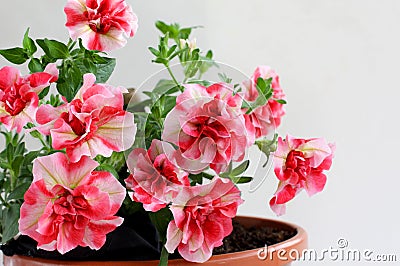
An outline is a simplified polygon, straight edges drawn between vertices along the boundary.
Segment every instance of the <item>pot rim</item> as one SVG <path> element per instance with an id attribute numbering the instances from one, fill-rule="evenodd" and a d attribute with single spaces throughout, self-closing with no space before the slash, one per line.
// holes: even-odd
<path id="1" fill-rule="evenodd" d="M 301 256 L 304 249 L 306 249 L 308 244 L 308 239 L 306 231 L 301 227 L 295 224 L 289 222 L 273 219 L 254 216 L 242 215 L 238 215 L 233 219 L 238 220 L 246 221 L 248 227 L 260 224 L 270 224 L 278 227 L 279 228 L 293 228 L 297 230 L 297 234 L 286 240 L 267 247 L 268 254 L 263 254 L 270 264 L 266 265 L 285 265 L 295 259 L 289 257 L 285 260 L 280 259 L 277 254 L 279 250 L 297 250 Z M 261 261 L 258 257 L 259 251 L 266 247 L 260 247 L 260 248 L 228 253 L 224 254 L 214 255 L 207 261 L 199 265 L 206 265 L 210 264 L 214 265 L 223 264 L 227 264 L 231 265 L 234 261 L 243 261 L 243 266 L 251 259 L 255 259 Z M 7 260 L 15 260 L 29 262 L 30 260 L 40 264 L 34 264 L 35 265 L 93 265 L 93 261 L 58 261 L 41 258 L 36 258 L 18 255 L 11 256 L 13 257 L 3 256 L 4 263 Z M 135 265 L 136 262 L 141 265 L 158 265 L 159 260 L 150 260 L 146 261 L 113 261 L 112 266 Z M 191 264 L 191 263 L 183 259 L 171 259 L 168 264 L 173 266 L 186 265 Z"/>

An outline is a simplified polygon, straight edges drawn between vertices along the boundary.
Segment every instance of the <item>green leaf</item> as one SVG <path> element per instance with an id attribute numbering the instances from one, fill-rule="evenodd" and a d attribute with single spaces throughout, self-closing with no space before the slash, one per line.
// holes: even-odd
<path id="1" fill-rule="evenodd" d="M 88 58 L 84 58 L 83 60 L 83 64 L 85 67 L 87 71 L 84 72 L 88 73 L 92 73 L 96 74 L 97 73 L 97 69 L 95 64 Z"/>
<path id="2" fill-rule="evenodd" d="M 34 41 L 27 35 L 29 35 L 29 31 L 30 29 L 28 28 L 25 33 L 24 35 L 23 42 L 23 47 L 27 52 L 28 56 L 32 56 L 37 50 L 37 48 Z"/>
<path id="3" fill-rule="evenodd" d="M 97 69 L 97 73 L 95 73 L 96 77 L 96 83 L 106 83 L 110 77 L 113 72 L 116 65 L 116 59 L 114 58 L 109 58 L 103 57 L 105 63 L 98 64 L 94 64 Z"/>
<path id="4" fill-rule="evenodd" d="M 257 87 L 258 91 L 262 93 L 264 95 L 265 95 L 267 87 L 267 84 L 263 78 L 259 77 L 257 80 Z"/>
<path id="5" fill-rule="evenodd" d="M 165 94 L 171 94 L 179 91 L 179 89 L 176 84 L 173 80 L 167 80 L 164 79 L 160 80 L 152 91 L 152 93 L 158 95 L 156 96 L 161 96 Z"/>
<path id="6" fill-rule="evenodd" d="M 228 83 L 228 84 L 232 82 L 232 78 L 230 78 L 224 73 L 218 73 L 218 75 L 222 82 Z"/>
<path id="7" fill-rule="evenodd" d="M 116 178 L 118 179 L 119 177 L 118 172 L 110 165 L 106 164 L 102 164 L 95 169 L 98 171 L 106 171 L 110 173 Z"/>
<path id="8" fill-rule="evenodd" d="M 32 161 L 40 155 L 41 150 L 36 150 L 38 151 L 32 151 L 28 152 L 25 156 L 25 161 L 23 162 L 27 165 L 32 163 Z"/>
<path id="9" fill-rule="evenodd" d="M 20 155 L 16 156 L 15 155 L 13 162 L 11 164 L 12 170 L 13 168 L 14 174 L 15 176 L 19 176 L 21 170 L 22 164 L 24 160 L 24 157 Z"/>
<path id="10" fill-rule="evenodd" d="M 47 48 L 46 51 L 44 48 L 45 53 L 52 58 L 59 59 L 65 59 L 69 56 L 69 52 L 68 47 L 64 44 L 58 41 L 54 40 L 44 39 L 44 42 Z"/>
<path id="11" fill-rule="evenodd" d="M 18 142 L 16 146 L 16 148 L 14 152 L 14 156 L 23 155 L 25 151 L 25 143 L 23 142 Z"/>
<path id="12" fill-rule="evenodd" d="M 127 106 L 127 111 L 134 113 L 137 112 L 143 112 L 145 110 L 144 108 L 151 105 L 152 104 L 152 100 L 151 99 L 147 99 L 139 102 L 129 103 L 128 108 Z"/>
<path id="13" fill-rule="evenodd" d="M 236 177 L 232 178 L 232 182 L 236 184 L 241 184 L 250 182 L 254 179 L 251 177 L 247 176 L 244 176 L 240 177 Z"/>
<path id="14" fill-rule="evenodd" d="M 152 60 L 152 62 L 161 64 L 165 64 L 164 65 L 168 63 L 168 60 L 163 58 L 157 58 L 154 60 Z"/>
<path id="15" fill-rule="evenodd" d="M 207 80 L 201 80 L 193 79 L 191 80 L 190 80 L 186 83 L 191 84 L 199 84 L 203 86 L 208 87 L 212 85 L 213 83 Z"/>
<path id="16" fill-rule="evenodd" d="M 167 207 L 166 207 L 156 212 L 149 212 L 149 217 L 153 224 L 156 228 L 159 233 L 161 241 L 165 243 L 167 228 L 169 223 L 173 218 L 172 214 L 169 208 Z"/>
<path id="17" fill-rule="evenodd" d="M 31 73 L 42 72 L 44 70 L 41 64 L 39 59 L 35 58 L 33 58 L 29 61 L 28 66 L 28 67 Z"/>
<path id="18" fill-rule="evenodd" d="M 257 140 L 256 139 L 255 143 L 260 150 L 262 152 L 268 157 L 269 157 L 271 153 L 276 151 L 277 146 L 277 142 L 278 134 L 275 134 L 272 140 L 265 139 Z"/>
<path id="19" fill-rule="evenodd" d="M 245 161 L 231 171 L 230 176 L 235 177 L 240 175 L 246 171 L 249 165 L 249 160 L 247 160 Z"/>
<path id="20" fill-rule="evenodd" d="M 7 162 L 3 161 L 0 161 L 0 168 L 5 169 L 6 169 L 10 168 L 10 166 Z"/>
<path id="21" fill-rule="evenodd" d="M 60 70 L 59 78 L 57 82 L 57 89 L 62 96 L 66 97 L 67 101 L 70 102 L 74 97 L 76 93 L 79 89 L 81 86 L 83 78 L 82 79 L 82 74 L 79 68 L 74 64 L 70 64 L 68 65 L 63 65 Z"/>
<path id="22" fill-rule="evenodd" d="M 33 130 L 29 132 L 32 137 L 39 139 L 43 136 L 42 135 L 39 131 L 35 130 Z"/>
<path id="23" fill-rule="evenodd" d="M 7 60 L 12 63 L 17 64 L 22 64 L 26 62 L 29 57 L 26 53 L 24 49 L 19 47 L 15 47 L 17 48 L 12 48 L 8 49 L 0 50 L 0 54 Z"/>
<path id="24" fill-rule="evenodd" d="M 11 164 L 13 160 L 14 153 L 14 149 L 15 150 L 13 145 L 11 144 L 13 143 L 8 143 L 7 148 L 7 152 L 6 150 L 7 155 L 7 159 L 9 164 Z"/>
<path id="25" fill-rule="evenodd" d="M 163 109 L 162 112 L 161 117 L 165 118 L 168 113 L 176 106 L 176 96 L 164 96 L 164 102 L 162 108 Z"/>
<path id="26" fill-rule="evenodd" d="M 190 28 L 186 28 L 180 29 L 179 34 L 179 39 L 188 39 L 190 35 L 193 28 L 194 28 L 196 27 L 192 27 Z"/>
<path id="27" fill-rule="evenodd" d="M 159 56 L 160 52 L 156 49 L 152 47 L 148 47 L 148 48 L 153 55 L 157 57 Z"/>
<path id="28" fill-rule="evenodd" d="M 204 178 L 211 180 L 215 176 L 202 172 L 198 174 L 191 174 L 190 173 L 189 178 L 191 181 L 191 185 L 202 184 L 203 182 L 203 178 Z"/>
<path id="29" fill-rule="evenodd" d="M 8 195 L 7 200 L 16 200 L 23 199 L 24 197 L 25 192 L 26 192 L 30 185 L 30 183 L 22 183 L 22 184 L 18 186 Z"/>
<path id="30" fill-rule="evenodd" d="M 168 49 L 167 57 L 169 57 L 173 54 L 177 47 L 177 45 L 172 45 L 174 46 L 170 47 L 169 51 Z M 170 57 L 169 59 L 171 59 Z"/>
<path id="31" fill-rule="evenodd" d="M 286 100 L 280 99 L 274 99 L 275 101 L 281 104 L 287 104 Z"/>
<path id="32" fill-rule="evenodd" d="M 156 28 L 158 29 L 164 34 L 169 31 L 169 25 L 168 25 L 162 21 L 157 21 L 155 24 Z"/>
<path id="33" fill-rule="evenodd" d="M 11 204 L 9 208 L 6 208 L 3 212 L 2 226 L 3 234 L 2 239 L 2 243 L 5 243 L 11 239 L 18 234 L 18 225 L 19 215 L 20 205 L 18 204 Z"/>
<path id="34" fill-rule="evenodd" d="M 42 98 L 46 97 L 50 90 L 50 86 L 49 86 L 45 88 L 39 93 L 38 97 L 39 95 L 39 99 L 44 99 Z"/>
<path id="35" fill-rule="evenodd" d="M 18 147 L 17 146 L 19 142 L 19 136 L 17 133 L 15 134 L 14 135 L 11 142 L 12 143 L 14 147 Z"/>

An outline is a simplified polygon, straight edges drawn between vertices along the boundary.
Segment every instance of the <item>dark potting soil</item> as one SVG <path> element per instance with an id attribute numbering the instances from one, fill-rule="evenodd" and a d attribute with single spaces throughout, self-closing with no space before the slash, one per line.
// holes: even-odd
<path id="1" fill-rule="evenodd" d="M 265 247 L 265 245 L 269 246 L 289 239 L 297 234 L 297 230 L 293 228 L 294 229 L 286 229 L 267 227 L 254 227 L 246 228 L 242 225 L 236 221 L 233 221 L 233 232 L 223 240 L 223 245 L 214 249 L 213 252 L 214 255 L 237 252 Z"/>

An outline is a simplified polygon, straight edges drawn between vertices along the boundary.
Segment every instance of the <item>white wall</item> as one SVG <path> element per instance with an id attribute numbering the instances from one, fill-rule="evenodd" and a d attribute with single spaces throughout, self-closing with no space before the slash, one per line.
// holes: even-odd
<path id="1" fill-rule="evenodd" d="M 355 249 L 370 249 L 378 253 L 396 253 L 400 261 L 397 239 L 400 235 L 400 218 L 397 206 L 400 174 L 398 172 L 400 143 L 399 139 L 399 94 L 398 76 L 400 57 L 399 48 L 400 2 L 393 0 L 380 1 L 344 0 L 331 1 L 325 0 L 280 1 L 263 0 L 243 1 L 177 1 L 143 1 L 130 1 L 140 20 L 140 26 L 136 37 L 123 49 L 112 53 L 118 60 L 117 71 L 110 82 L 115 85 L 136 86 L 160 68 L 150 63 L 151 57 L 146 47 L 156 43 L 158 34 L 152 25 L 156 19 L 179 22 L 183 25 L 202 25 L 206 28 L 195 31 L 200 47 L 212 48 L 218 61 L 226 63 L 250 75 L 258 64 L 268 64 L 277 70 L 288 99 L 287 114 L 279 131 L 281 135 L 289 134 L 306 137 L 323 136 L 337 144 L 337 150 L 332 169 L 328 174 L 328 182 L 324 192 L 309 199 L 304 193 L 288 205 L 287 214 L 279 219 L 295 222 L 307 229 L 310 239 L 310 246 L 318 250 L 336 246 L 337 239 L 344 236 L 349 242 L 349 247 Z M 4 2 L 0 10 L 0 47 L 7 47 L 19 44 L 25 29 L 30 26 L 33 37 L 52 37 L 65 40 L 68 33 L 63 26 L 65 19 L 62 10 L 65 1 L 41 0 L 31 1 L 15 0 Z M 269 178 L 255 193 L 245 193 L 246 202 L 239 211 L 243 214 L 274 217 L 267 204 L 277 184 L 271 174 Z M 325 260 L 323 265 L 338 265 Z M 344 265 L 359 265 L 351 262 L 343 262 Z M 4 66 L 6 62 L 0 58 L 0 66 Z M 309 265 L 307 262 L 295 265 Z"/>

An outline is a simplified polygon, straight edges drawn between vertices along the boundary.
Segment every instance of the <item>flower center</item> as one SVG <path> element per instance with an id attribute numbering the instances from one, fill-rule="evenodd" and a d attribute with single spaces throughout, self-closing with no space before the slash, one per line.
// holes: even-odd
<path id="1" fill-rule="evenodd" d="M 96 13 L 98 12 L 91 10 L 84 12 L 85 17 L 86 16 L 89 23 L 89 27 L 95 32 L 102 34 L 107 34 L 111 27 L 113 22 L 109 14 Z"/>
<path id="2" fill-rule="evenodd" d="M 301 180 L 306 180 L 306 178 L 310 172 L 311 171 L 311 167 L 309 165 L 309 161 L 306 157 L 305 159 L 303 152 L 294 150 L 291 150 L 287 156 L 285 166 L 285 176 L 287 173 L 289 177 L 293 172 L 296 173 Z"/>
<path id="3" fill-rule="evenodd" d="M 175 171 L 175 167 L 167 158 L 165 154 L 162 154 L 157 156 L 153 164 L 157 171 L 169 181 L 174 183 L 177 184 L 181 184 L 183 183 L 179 180 Z"/>
<path id="4" fill-rule="evenodd" d="M 19 92 L 19 89 L 12 86 L 4 91 L 5 94 L 1 100 L 5 105 L 5 109 L 11 116 L 15 116 L 22 112 L 26 106 L 27 102 L 22 98 Z"/>
<path id="5" fill-rule="evenodd" d="M 53 209 L 55 213 L 62 216 L 67 215 L 76 215 L 76 211 L 80 209 L 86 209 L 88 205 L 87 201 L 85 200 L 83 196 L 78 196 L 74 197 L 69 191 L 65 190 L 61 190 L 59 194 L 58 193 L 58 198 L 55 200 Z"/>
<path id="6" fill-rule="evenodd" d="M 81 136 L 85 134 L 86 132 L 86 123 L 77 118 L 73 113 L 71 109 L 69 112 L 66 112 L 62 113 L 60 117 L 67 123 L 68 123 L 71 128 L 76 135 Z M 82 106 L 82 102 L 79 100 L 74 100 L 71 104 L 73 109 L 75 113 L 80 113 L 81 111 Z"/>

